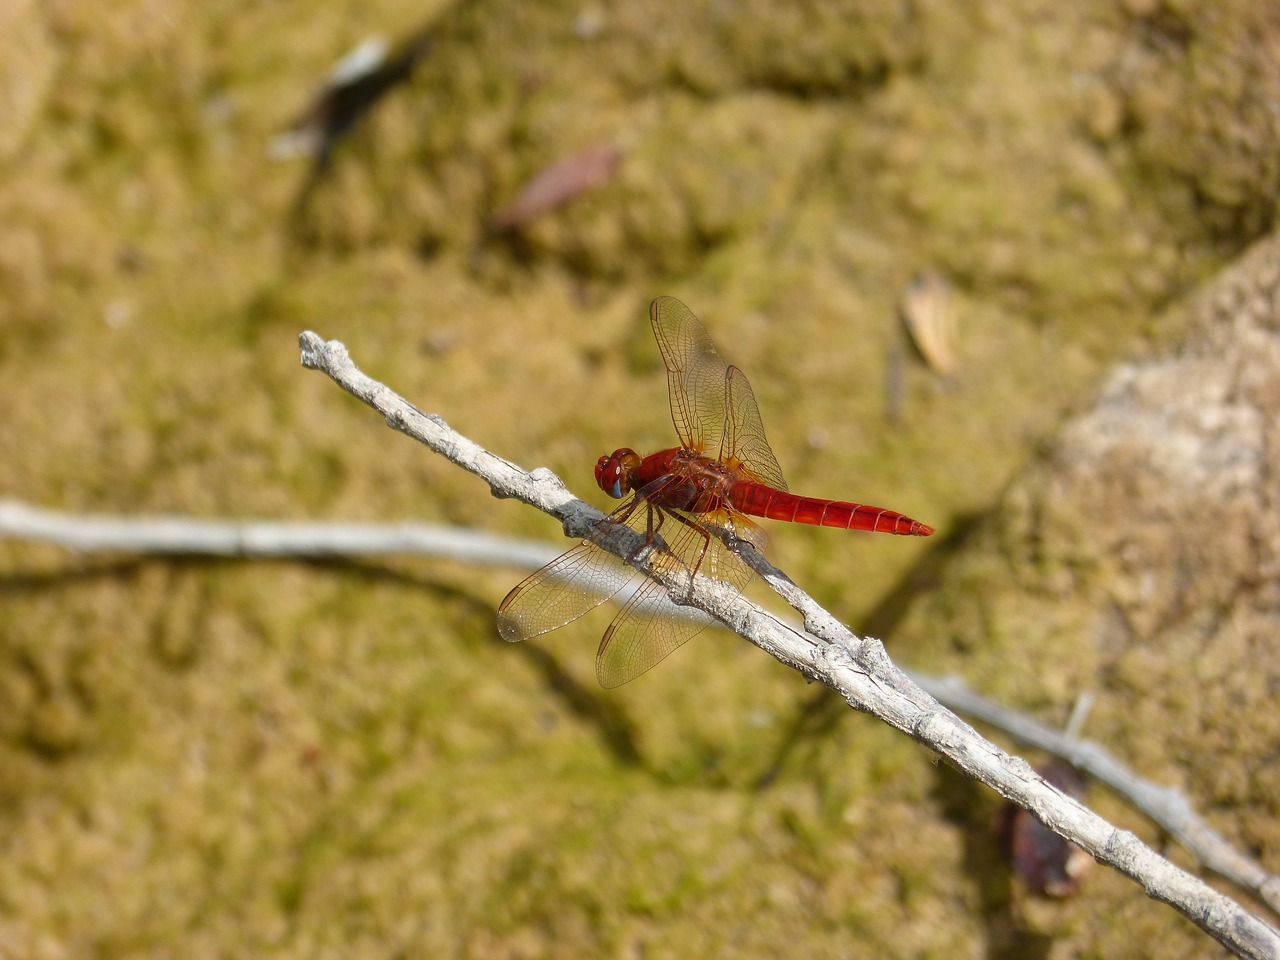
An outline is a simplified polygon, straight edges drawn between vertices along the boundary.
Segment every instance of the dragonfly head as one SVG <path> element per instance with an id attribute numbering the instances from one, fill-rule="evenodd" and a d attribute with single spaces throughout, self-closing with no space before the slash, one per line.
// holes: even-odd
<path id="1" fill-rule="evenodd" d="M 620 448 L 611 454 L 600 457 L 595 468 L 596 481 L 601 489 L 615 499 L 620 499 L 631 492 L 634 473 L 641 461 L 640 455 L 628 448 Z"/>

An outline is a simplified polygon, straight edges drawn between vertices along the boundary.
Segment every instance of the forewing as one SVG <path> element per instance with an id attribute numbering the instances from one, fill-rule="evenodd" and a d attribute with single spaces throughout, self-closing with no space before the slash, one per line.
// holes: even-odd
<path id="1" fill-rule="evenodd" d="M 728 367 L 726 375 L 726 396 L 725 427 L 719 455 L 722 462 L 733 464 L 735 460 L 757 479 L 774 488 L 785 491 L 787 486 L 780 467 L 766 438 L 760 413 L 751 387 L 745 375 L 738 367 Z"/>
<path id="2" fill-rule="evenodd" d="M 682 446 L 696 450 L 706 450 L 720 441 L 724 431 L 726 376 L 726 365 L 700 321 L 680 300 L 665 295 L 654 300 L 650 311 L 653 330 L 668 373 L 669 395 L 673 422 Z"/>
<path id="3" fill-rule="evenodd" d="M 512 589 L 499 606 L 498 627 L 500 635 L 507 641 L 517 642 L 551 631 L 574 621 L 615 595 L 636 575 L 637 571 L 612 554 L 598 547 L 588 539 L 540 569 Z"/>
<path id="4" fill-rule="evenodd" d="M 674 603 L 663 586 L 653 579 L 647 579 L 620 611 L 606 631 L 597 654 L 597 678 L 602 687 L 613 688 L 629 682 L 650 669 L 714 621 L 701 611 Z M 705 534 L 690 518 L 670 536 L 669 547 L 653 560 L 670 571 L 687 575 L 691 569 L 729 584 L 740 592 L 750 578 L 751 571 L 712 534 Z M 666 526 L 680 521 L 675 515 L 667 513 Z"/>

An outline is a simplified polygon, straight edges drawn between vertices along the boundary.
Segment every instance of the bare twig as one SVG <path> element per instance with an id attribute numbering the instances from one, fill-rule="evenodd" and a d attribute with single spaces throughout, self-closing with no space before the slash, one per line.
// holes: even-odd
<path id="1" fill-rule="evenodd" d="M 421 523 L 379 524 L 226 520 L 203 520 L 186 517 L 132 517 L 80 515 L 48 510 L 11 500 L 0 500 L 0 538 L 22 539 L 49 543 L 79 552 L 119 551 L 169 555 L 204 555 L 246 557 L 310 556 L 315 557 L 403 554 L 443 557 L 477 564 L 538 567 L 555 556 L 555 551 L 545 543 L 498 536 L 485 531 Z"/>
<path id="2" fill-rule="evenodd" d="M 1151 897 L 1167 902 L 1236 955 L 1249 958 L 1280 957 L 1280 934 L 1241 906 L 1159 855 L 1130 832 L 1121 830 L 1042 780 L 1025 761 L 1005 753 L 939 704 L 892 663 L 879 640 L 857 638 L 773 566 L 751 550 L 742 556 L 804 618 L 805 634 L 798 633 L 727 586 L 700 576 L 672 596 L 704 611 L 778 659 L 839 692 L 851 706 L 874 715 L 942 755 L 968 775 L 983 782 L 1095 857 L 1140 883 Z M 426 414 L 356 368 L 343 345 L 306 331 L 299 337 L 303 365 L 321 371 L 382 414 L 386 422 L 487 481 L 494 496 L 516 498 L 560 518 L 570 536 L 582 536 L 603 514 L 573 497 L 550 471 L 525 472 L 452 430 L 440 417 Z M 634 551 L 642 538 L 621 527 L 601 544 L 625 558 Z"/>
<path id="3" fill-rule="evenodd" d="M 1167 831 L 1205 867 L 1245 889 L 1253 891 L 1274 910 L 1280 910 L 1280 879 L 1235 849 L 1196 814 L 1184 796 L 1175 790 L 1157 785 L 1138 776 L 1097 744 L 1050 728 L 1025 715 L 998 705 L 971 691 L 958 677 L 937 678 L 915 674 L 916 681 L 942 703 L 975 719 L 1004 731 L 1018 743 L 1036 748 L 1061 758 L 1122 796 Z"/>
<path id="4" fill-rule="evenodd" d="M 549 544 L 497 535 L 481 530 L 409 522 L 397 524 L 208 520 L 179 517 L 134 517 L 87 515 L 50 510 L 11 500 L 0 500 L 0 537 L 47 543 L 78 552 L 120 551 L 167 555 L 205 555 L 246 557 L 331 557 L 407 554 L 444 558 L 475 564 L 534 569 L 554 558 L 559 552 Z M 1079 739 L 1074 722 L 1061 733 L 1021 713 L 993 702 L 968 688 L 959 678 L 930 676 L 911 669 L 903 672 L 944 706 L 1002 731 L 1017 742 L 1059 757 L 1103 784 L 1159 825 L 1209 870 L 1256 895 L 1280 913 L 1280 879 L 1234 847 L 1199 816 L 1180 792 L 1145 780 L 1093 742 Z"/>

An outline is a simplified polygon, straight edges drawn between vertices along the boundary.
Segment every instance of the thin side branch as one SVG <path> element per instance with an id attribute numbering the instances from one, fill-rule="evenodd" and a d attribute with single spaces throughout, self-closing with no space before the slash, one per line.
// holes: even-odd
<path id="1" fill-rule="evenodd" d="M 1183 794 L 1140 777 L 1099 745 L 1050 728 L 1021 713 L 999 705 L 970 690 L 958 677 L 941 678 L 911 673 L 918 684 L 948 707 L 1007 733 L 1014 741 L 1059 757 L 1124 798 L 1169 833 L 1207 869 L 1258 895 L 1272 909 L 1280 912 L 1280 878 L 1240 852 L 1196 814 Z"/>
<path id="2" fill-rule="evenodd" d="M 538 567 L 557 555 L 546 543 L 498 536 L 483 530 L 409 522 L 398 524 L 298 522 L 254 520 L 203 520 L 187 517 L 134 517 L 80 515 L 47 510 L 14 500 L 0 500 L 0 537 L 43 542 L 80 552 L 122 551 L 166 555 L 204 555 L 238 557 L 332 557 L 407 554 L 448 558 L 476 564 Z"/>
<path id="3" fill-rule="evenodd" d="M 544 542 L 517 539 L 480 530 L 409 522 L 398 524 L 209 520 L 180 517 L 134 517 L 85 515 L 50 510 L 11 500 L 0 500 L 0 538 L 47 543 L 77 552 L 121 552 L 187 556 L 200 555 L 245 557 L 337 557 L 404 554 L 444 558 L 471 564 L 536 569 L 555 557 L 558 551 Z M 1280 913 L 1280 878 L 1235 848 L 1200 817 L 1181 793 L 1140 777 L 1096 743 L 1050 728 L 1021 712 L 999 705 L 969 689 L 960 678 L 931 676 L 911 669 L 903 672 L 946 707 L 1002 731 L 1018 742 L 1062 759 L 1102 783 L 1162 828 L 1209 870 L 1254 894 Z"/>
<path id="4" fill-rule="evenodd" d="M 746 550 L 743 557 L 804 617 L 805 635 L 801 635 L 724 584 L 700 576 L 686 600 L 780 660 L 835 689 L 852 707 L 872 714 L 948 759 L 967 775 L 985 783 L 1091 854 L 1142 885 L 1149 896 L 1168 903 L 1240 958 L 1280 958 L 1280 934 L 1234 901 L 1162 857 L 1133 834 L 1118 828 L 1044 781 L 1024 760 L 1005 753 L 941 705 L 893 664 L 879 640 L 858 638 L 762 557 Z M 573 497 L 547 470 L 527 473 L 452 430 L 440 417 L 427 415 L 356 368 L 343 345 L 307 331 L 299 336 L 303 365 L 326 373 L 339 385 L 377 410 L 391 425 L 486 480 L 495 496 L 516 498 L 562 519 L 568 534 L 580 537 L 602 514 Z M 623 558 L 638 545 L 620 536 L 609 543 Z"/>

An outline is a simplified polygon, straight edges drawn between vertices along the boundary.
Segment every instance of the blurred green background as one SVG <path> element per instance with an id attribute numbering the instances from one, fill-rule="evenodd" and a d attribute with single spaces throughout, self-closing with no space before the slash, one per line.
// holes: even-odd
<path id="1" fill-rule="evenodd" d="M 680 295 L 752 381 L 778 458 L 797 492 L 883 504 L 940 528 L 931 542 L 773 526 L 771 559 L 855 629 L 882 635 L 900 663 L 956 635 L 944 621 L 898 639 L 893 628 L 1067 414 L 1085 402 L 1110 363 L 1170 334 L 1159 313 L 1271 227 L 1280 182 L 1276 5 L 1135 0 L 1078 3 L 733 2 L 175 3 L 170 0 L 8 0 L 0 23 L 0 495 L 54 508 L 104 513 L 444 522 L 554 540 L 559 527 L 417 447 L 297 360 L 300 329 L 343 340 L 363 369 L 503 457 L 556 470 L 589 499 L 594 458 L 622 444 L 650 450 L 672 442 L 664 379 L 645 313 L 653 295 Z M 621 691 L 597 689 L 592 664 L 603 616 L 517 648 L 498 641 L 493 610 L 523 573 L 400 558 L 347 564 L 86 557 L 0 542 L 0 955 L 17 957 L 1202 956 L 1210 941 L 1127 881 L 1097 870 L 1080 899 L 1046 905 L 1021 894 L 991 839 L 996 800 L 871 719 L 853 715 L 741 640 L 712 631 Z M 429 28 L 432 46 L 417 68 L 336 145 L 326 170 L 269 157 L 271 140 L 295 121 L 336 59 L 371 34 L 402 41 Z M 551 162 L 600 143 L 622 155 L 612 180 L 507 236 L 489 237 L 485 223 Z M 912 277 L 929 268 L 949 277 L 959 328 L 957 373 L 942 378 L 902 351 L 897 307 Z M 1044 667 L 1034 660 L 1011 667 L 1004 694 Z M 964 671 L 959 655 L 918 665 Z"/>

